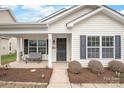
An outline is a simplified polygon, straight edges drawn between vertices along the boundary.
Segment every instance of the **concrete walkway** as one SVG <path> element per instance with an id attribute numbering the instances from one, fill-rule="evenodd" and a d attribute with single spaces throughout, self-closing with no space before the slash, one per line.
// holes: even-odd
<path id="1" fill-rule="evenodd" d="M 50 85 L 49 83 L 48 88 L 71 88 L 71 87 L 68 76 L 67 71 L 67 67 L 69 66 L 65 63 L 54 63 L 53 66 L 53 71 L 50 81 Z"/>

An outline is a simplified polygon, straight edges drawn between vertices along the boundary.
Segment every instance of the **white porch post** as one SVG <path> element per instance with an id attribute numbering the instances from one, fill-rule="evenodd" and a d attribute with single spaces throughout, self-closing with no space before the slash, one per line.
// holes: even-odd
<path id="1" fill-rule="evenodd" d="M 22 50 L 22 38 L 20 38 L 20 50 L 22 53 L 23 48 Z"/>
<path id="2" fill-rule="evenodd" d="M 51 68 L 52 68 L 52 34 L 48 34 L 48 67 Z"/>
<path id="3" fill-rule="evenodd" d="M 0 52 L 1 50 L 1 36 L 0 38 Z M 1 64 L 1 51 L 0 53 L 0 66 Z"/>
<path id="4" fill-rule="evenodd" d="M 16 61 L 19 62 L 20 60 L 20 38 L 17 38 L 17 56 Z"/>

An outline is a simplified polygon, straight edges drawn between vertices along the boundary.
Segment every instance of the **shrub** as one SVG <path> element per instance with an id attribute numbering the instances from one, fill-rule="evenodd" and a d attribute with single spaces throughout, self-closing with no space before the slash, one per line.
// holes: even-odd
<path id="1" fill-rule="evenodd" d="M 88 64 L 88 68 L 93 72 L 99 74 L 103 73 L 104 72 L 104 68 L 100 61 L 95 60 L 91 60 Z"/>
<path id="2" fill-rule="evenodd" d="M 124 64 L 120 61 L 112 60 L 114 61 L 110 61 L 108 65 L 109 65 L 109 67 L 112 71 L 123 72 L 124 72 Z"/>
<path id="3" fill-rule="evenodd" d="M 70 72 L 75 74 L 79 74 L 80 73 L 82 68 L 80 63 L 77 61 L 73 61 L 69 62 L 69 66 L 68 64 L 69 70 Z"/>

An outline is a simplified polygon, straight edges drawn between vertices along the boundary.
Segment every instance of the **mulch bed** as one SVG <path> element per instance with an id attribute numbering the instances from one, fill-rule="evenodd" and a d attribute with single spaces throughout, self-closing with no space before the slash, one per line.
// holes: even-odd
<path id="1" fill-rule="evenodd" d="M 72 83 L 124 83 L 124 77 L 124 73 L 121 74 L 123 77 L 119 78 L 115 77 L 115 72 L 111 71 L 109 68 L 105 68 L 105 72 L 103 74 L 99 75 L 96 74 L 92 72 L 88 69 L 87 68 L 83 68 L 80 74 L 73 74 L 68 70 L 69 81 Z"/>
<path id="2" fill-rule="evenodd" d="M 52 69 L 44 68 L 38 68 L 34 69 L 37 71 L 31 72 L 32 69 L 30 68 L 31 69 L 27 68 L 29 69 L 21 68 L 9 68 L 8 70 L 2 69 L 0 69 L 0 81 L 7 81 L 22 82 L 32 82 L 45 83 L 49 83 L 50 78 L 53 70 Z M 45 76 L 45 78 L 41 78 L 42 76 L 43 73 Z"/>

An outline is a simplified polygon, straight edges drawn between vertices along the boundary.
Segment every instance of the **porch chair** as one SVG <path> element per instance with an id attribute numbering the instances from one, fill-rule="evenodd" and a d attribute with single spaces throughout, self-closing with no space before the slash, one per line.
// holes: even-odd
<path id="1" fill-rule="evenodd" d="M 28 61 L 40 61 L 38 62 L 42 61 L 42 55 L 40 53 L 36 53 L 32 52 L 33 53 L 29 53 L 29 55 L 26 59 L 26 65 Z"/>

